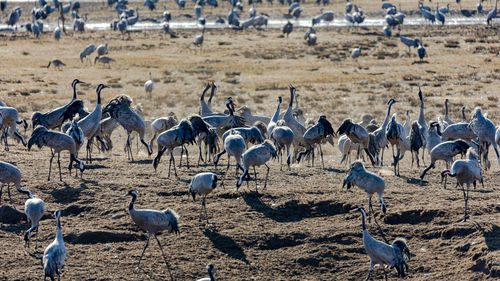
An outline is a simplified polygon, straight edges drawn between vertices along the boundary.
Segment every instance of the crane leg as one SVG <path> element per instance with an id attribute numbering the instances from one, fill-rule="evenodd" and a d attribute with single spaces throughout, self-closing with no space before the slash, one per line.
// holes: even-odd
<path id="1" fill-rule="evenodd" d="M 206 196 L 204 196 L 202 203 L 203 208 L 205 212 L 205 217 L 208 225 L 209 224 L 210 224 L 208 220 L 208 217 L 206 207 Z"/>
<path id="2" fill-rule="evenodd" d="M 140 263 L 145 252 L 148 246 L 151 234 L 148 234 L 148 236 L 145 246 L 143 250 L 140 258 L 136 267 L 136 269 L 139 269 Z"/>
<path id="3" fill-rule="evenodd" d="M 204 162 L 206 161 L 203 158 L 201 146 L 201 142 L 200 141 L 198 142 L 199 154 L 198 164 L 198 168 L 200 164 L 200 160 Z"/>
<path id="4" fill-rule="evenodd" d="M 182 157 L 184 153 L 184 146 L 182 146 L 181 149 L 181 153 L 179 163 L 179 169 L 181 167 L 182 159 Z"/>
<path id="5" fill-rule="evenodd" d="M 255 184 L 256 189 L 256 193 L 258 193 L 257 178 L 256 167 L 254 166 L 253 168 L 254 170 Z"/>
<path id="6" fill-rule="evenodd" d="M 59 172 L 60 177 L 60 181 L 62 181 L 61 165 L 60 164 L 60 153 L 58 153 L 58 157 L 57 160 Z"/>
<path id="7" fill-rule="evenodd" d="M 322 148 L 321 144 L 319 144 L 320 153 L 321 157 L 322 165 L 323 170 L 325 168 L 324 164 L 323 155 Z"/>
<path id="8" fill-rule="evenodd" d="M 4 184 L 3 183 L 0 187 L 0 203 L 1 201 L 2 192 L 3 188 Z"/>
<path id="9" fill-rule="evenodd" d="M 178 176 L 176 170 L 175 163 L 175 159 L 173 155 L 173 151 L 171 151 L 171 157 L 173 165 L 174 170 L 174 174 L 177 178 Z"/>
<path id="10" fill-rule="evenodd" d="M 55 152 L 53 152 L 49 162 L 49 170 L 48 181 L 50 181 L 51 167 L 53 159 L 55 155 Z"/>
<path id="11" fill-rule="evenodd" d="M 287 162 L 288 170 L 290 170 L 291 157 L 290 146 L 291 145 L 287 145 Z"/>
<path id="12" fill-rule="evenodd" d="M 155 234 L 154 236 L 159 246 L 163 257 L 168 271 L 170 276 L 170 280 L 173 280 L 173 277 L 170 271 L 170 267 L 165 254 L 163 250 L 162 246 L 159 240 Z"/>
<path id="13" fill-rule="evenodd" d="M 189 155 L 188 151 L 186 147 L 184 147 L 184 149 L 186 153 L 186 159 L 187 169 L 191 168 L 189 166 Z"/>
<path id="14" fill-rule="evenodd" d="M 462 187 L 464 195 L 465 206 L 464 215 L 464 221 L 465 223 L 468 217 L 467 209 L 468 205 L 469 193 L 469 189 L 470 185 L 468 182 L 466 185 L 467 190 L 466 191 L 462 185 Z"/>
<path id="15" fill-rule="evenodd" d="M 368 274 L 365 280 L 366 281 L 368 281 L 370 279 L 373 268 L 373 263 L 370 259 L 370 266 Z"/>
<path id="16" fill-rule="evenodd" d="M 265 190 L 267 186 L 268 175 L 269 175 L 270 168 L 267 164 L 263 164 L 265 165 L 267 169 L 264 188 Z"/>
<path id="17" fill-rule="evenodd" d="M 8 189 L 8 194 L 10 202 L 12 203 L 13 201 L 11 197 L 10 190 L 10 184 L 8 184 L 7 191 Z"/>

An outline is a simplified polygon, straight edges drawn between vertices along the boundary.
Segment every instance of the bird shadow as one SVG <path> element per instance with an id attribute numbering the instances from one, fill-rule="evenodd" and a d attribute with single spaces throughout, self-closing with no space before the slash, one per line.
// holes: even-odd
<path id="1" fill-rule="evenodd" d="M 85 170 L 90 170 L 101 169 L 108 168 L 108 166 L 97 164 L 85 164 Z M 75 167 L 78 168 L 78 166 Z"/>
<path id="2" fill-rule="evenodd" d="M 427 183 L 417 178 L 402 176 L 402 175 L 399 177 L 407 181 L 406 182 L 406 183 L 416 185 L 424 186 L 423 182 L 424 183 Z"/>
<path id="3" fill-rule="evenodd" d="M 153 160 L 151 159 L 142 159 L 144 160 L 139 160 L 129 161 L 129 163 L 134 164 L 152 164 Z"/>
<path id="4" fill-rule="evenodd" d="M 87 188 L 86 184 L 82 183 L 79 188 L 73 188 L 66 183 L 65 182 L 65 187 L 61 189 L 56 189 L 49 193 L 54 197 L 54 198 L 57 203 L 70 203 L 78 200 L 80 194 L 82 190 L 87 189 Z"/>
<path id="5" fill-rule="evenodd" d="M 491 252 L 500 250 L 500 227 L 497 225 L 492 225 L 491 230 L 483 232 L 484 238 L 489 251 Z"/>
<path id="6" fill-rule="evenodd" d="M 415 64 L 429 64 L 429 62 L 427 61 L 414 61 L 413 60 L 412 65 Z"/>
<path id="7" fill-rule="evenodd" d="M 323 201 L 312 203 L 301 203 L 297 200 L 291 200 L 276 208 L 272 208 L 264 203 L 259 196 L 255 196 L 255 193 L 244 194 L 243 197 L 247 205 L 256 211 L 277 222 L 295 222 L 303 220 L 304 218 L 319 217 L 323 217 L 341 214 L 349 212 L 353 207 L 349 204 L 338 203 L 330 200 Z"/>
<path id="8" fill-rule="evenodd" d="M 238 245 L 231 237 L 221 234 L 214 230 L 205 229 L 204 234 L 207 238 L 208 237 L 213 244 L 215 248 L 235 259 L 240 260 L 247 264 L 249 263 L 245 254 L 241 246 Z"/>
<path id="9" fill-rule="evenodd" d="M 322 169 L 325 170 L 329 172 L 334 172 L 340 174 L 344 174 L 346 173 L 345 170 L 342 170 L 334 168 L 326 168 Z"/>

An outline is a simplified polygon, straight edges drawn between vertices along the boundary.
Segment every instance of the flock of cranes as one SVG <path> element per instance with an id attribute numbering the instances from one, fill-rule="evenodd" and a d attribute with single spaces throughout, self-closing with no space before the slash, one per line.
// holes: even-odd
<path id="1" fill-rule="evenodd" d="M 121 126 L 127 133 L 126 148 L 128 159 L 133 160 L 131 136 L 135 132 L 149 154 L 153 154 L 152 143 L 157 134 L 157 153 L 153 161 L 153 168 L 157 170 L 162 155 L 166 152 L 170 155 L 169 175 L 173 163 L 175 176 L 178 177 L 173 151 L 177 148 L 181 149 L 181 158 L 186 153 L 186 165 L 189 169 L 188 144 L 198 144 L 202 159 L 202 142 L 211 155 L 202 161 L 212 161 L 216 170 L 199 173 L 192 178 L 188 191 L 194 200 L 197 194 L 202 197 L 200 221 L 204 212 L 207 224 L 209 224 L 205 198 L 219 185 L 223 185 L 228 175 L 231 155 L 235 158 L 236 177 L 236 191 L 246 179 L 248 187 L 252 166 L 254 171 L 255 191 L 258 192 L 256 167 L 265 166 L 266 170 L 263 189 L 267 187 L 270 170 L 269 161 L 281 155 L 281 150 L 286 148 L 288 169 L 291 162 L 298 162 L 309 156 L 314 166 L 315 151 L 319 150 L 324 168 L 322 146 L 329 142 L 333 144 L 332 138 L 339 135 L 339 148 L 344 155 L 345 143 L 348 142 L 347 154 L 351 153 L 351 146 L 358 150 L 357 159 L 351 163 L 343 183 L 346 187 L 357 186 L 368 194 L 368 221 L 374 214 L 371 197 L 376 193 L 379 198 L 383 215 L 388 211 L 383 197 L 386 186 L 383 178 L 367 170 L 361 159 L 364 153 L 369 158 L 371 166 L 383 166 L 383 149 L 390 143 L 393 147 L 392 164 L 395 176 L 400 176 L 399 163 L 407 150 L 413 152 L 426 148 L 430 156 L 430 163 L 420 174 L 420 179 L 441 160 L 452 167 L 440 173 L 446 185 L 447 176 L 457 178 L 457 186 L 462 186 L 465 204 L 464 221 L 468 218 L 469 188 L 478 181 L 483 182 L 483 169 L 490 168 L 488 157 L 489 147 L 493 146 L 497 156 L 500 131 L 482 112 L 480 108 L 475 109 L 469 121 L 454 122 L 448 115 L 448 100 L 445 100 L 445 114 L 429 124 L 424 115 L 424 95 L 419 87 L 420 110 L 418 119 L 410 124 L 409 114 L 404 125 L 399 124 L 395 113 L 389 120 L 392 106 L 398 101 L 391 98 L 388 102 L 383 124 L 379 127 L 369 118 L 358 124 L 347 118 L 336 130 L 323 114 L 317 121 L 303 119 L 303 109 L 299 107 L 295 86 L 289 85 L 290 101 L 286 111 L 281 111 L 282 98 L 278 97 L 276 110 L 271 117 L 254 115 L 250 109 L 236 109 L 234 101 L 228 97 L 225 102 L 227 110 L 223 113 L 213 113 L 212 102 L 217 88 L 215 83 L 208 83 L 201 95 L 199 114 L 193 114 L 178 122 L 172 115 L 145 122 L 142 111 L 132 106 L 133 100 L 128 96 L 123 94 L 111 99 L 102 110 L 100 92 L 107 87 L 101 83 L 96 88 L 97 99 L 95 109 L 87 113 L 83 108 L 83 101 L 76 96 L 76 88 L 82 81 L 75 79 L 72 84 L 73 96 L 68 104 L 45 113 L 34 112 L 31 121 L 34 128 L 28 141 L 23 143 L 30 150 L 35 143 L 39 147 L 47 146 L 52 149 L 49 164 L 49 181 L 53 158 L 58 154 L 59 179 L 62 180 L 60 157 L 62 151 L 69 151 L 69 175 L 75 161 L 82 175 L 86 165 L 79 158 L 79 148 L 87 141 L 87 162 L 92 161 L 92 141 L 97 138 L 103 150 L 110 150 L 111 133 L 102 131 Z M 134 208 L 134 204 L 138 196 L 137 190 L 131 190 L 126 195 L 131 197 L 129 212 L 132 220 L 149 235 L 138 263 L 138 268 L 148 246 L 150 237 L 155 236 L 168 267 L 168 263 L 157 235 L 164 231 L 179 233 L 178 214 L 169 208 L 161 211 Z M 365 224 L 365 210 L 361 207 L 363 222 L 363 243 L 371 260 L 369 275 L 375 263 L 397 269 L 399 276 L 405 276 L 406 262 L 409 252 L 406 242 L 398 239 L 391 245 L 373 239 L 369 234 Z M 21 189 L 21 171 L 10 163 L 0 162 L 0 179 L 2 185 L 7 184 L 10 199 L 10 183 L 20 192 L 29 196 L 25 204 L 25 212 L 31 224 L 24 237 L 27 247 L 33 231 L 38 231 L 39 222 L 45 211 L 45 203 L 30 191 Z M 56 240 L 46 248 L 43 259 L 45 276 L 52 278 L 59 274 L 64 262 L 65 252 L 60 223 L 60 212 L 56 210 L 57 231 Z M 1 120 L 7 124 L 2 133 L 5 139 L 9 137 L 25 138 L 16 126 L 27 122 L 18 118 L 14 111 L 13 118 Z M 224 154 L 228 155 L 228 165 L 221 180 L 216 171 L 217 164 Z M 155 128 L 153 138 L 146 142 L 146 127 Z M 12 112 L 16 109 L 3 103 L 0 112 Z M 458 154 L 467 155 L 464 160 L 453 160 Z M 210 88 L 211 93 L 207 103 L 204 96 Z M 218 147 L 219 139 L 223 142 L 222 150 Z M 459 126 L 464 130 L 451 130 L 455 126 Z M 245 118 L 235 112 L 246 112 Z M 347 156 L 343 155 L 341 163 L 345 162 Z M 108 126 L 108 122 L 114 122 L 115 126 Z M 8 134 L 9 130 L 18 134 Z"/>

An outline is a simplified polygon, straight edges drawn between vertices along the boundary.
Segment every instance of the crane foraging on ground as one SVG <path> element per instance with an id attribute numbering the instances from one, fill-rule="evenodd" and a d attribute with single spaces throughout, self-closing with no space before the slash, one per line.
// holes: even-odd
<path id="1" fill-rule="evenodd" d="M 176 212 L 169 208 L 160 211 L 147 209 L 135 209 L 134 204 L 139 193 L 135 190 L 131 190 L 123 196 L 130 196 L 132 197 L 128 208 L 131 219 L 136 224 L 142 229 L 148 233 L 148 237 L 140 258 L 136 267 L 138 269 L 143 256 L 148 246 L 151 236 L 154 236 L 157 241 L 167 267 L 169 266 L 167 260 L 160 242 L 158 239 L 157 235 L 164 231 L 177 234 L 179 233 L 178 220 L 179 216 Z"/>
<path id="2" fill-rule="evenodd" d="M 457 177 L 457 185 L 460 185 L 462 187 L 464 198 L 465 203 L 464 216 L 464 222 L 468 219 L 467 207 L 468 209 L 469 190 L 471 183 L 476 189 L 476 181 L 480 181 L 483 185 L 483 176 L 481 170 L 481 166 L 479 162 L 478 157 L 473 150 L 473 148 L 469 148 L 467 152 L 466 159 L 462 160 L 456 160 L 452 165 L 451 170 L 445 170 L 440 174 L 443 180 L 446 176 Z M 466 189 L 464 188 L 464 184 L 466 185 Z M 446 188 L 446 183 L 443 187 Z"/>
<path id="3" fill-rule="evenodd" d="M 267 186 L 267 181 L 270 168 L 266 163 L 272 158 L 276 158 L 277 153 L 274 147 L 270 141 L 266 140 L 263 144 L 255 145 L 250 148 L 243 154 L 242 159 L 244 171 L 242 175 L 239 178 L 236 185 L 237 191 L 241 185 L 243 180 L 246 176 L 247 184 L 248 185 L 249 178 L 249 170 L 252 165 L 254 169 L 256 192 L 258 192 L 257 179 L 257 175 L 255 167 L 263 165 L 266 166 L 267 170 L 264 187 L 265 190 Z"/>
<path id="4" fill-rule="evenodd" d="M 382 211 L 385 217 L 387 208 L 383 200 L 383 196 L 385 188 L 385 183 L 383 179 L 377 175 L 373 173 L 366 170 L 362 162 L 358 161 L 354 161 L 351 165 L 348 174 L 344 179 L 342 188 L 347 185 L 347 190 L 349 190 L 351 186 L 357 186 L 368 194 L 369 198 L 369 214 L 374 215 L 372 204 L 372 196 L 375 192 L 378 194 L 381 206 Z M 370 215 L 367 219 L 370 221 Z"/>
<path id="5" fill-rule="evenodd" d="M 29 247 L 29 239 L 32 232 L 36 230 L 38 239 L 38 234 L 39 220 L 43 217 L 45 210 L 45 206 L 43 200 L 42 200 L 34 195 L 28 190 L 24 190 L 17 186 L 17 190 L 21 193 L 28 195 L 28 198 L 25 203 L 25 209 L 24 211 L 28 220 L 31 224 L 31 226 L 24 235 L 24 239 L 27 247 Z M 36 249 L 36 243 L 35 246 Z"/>
<path id="6" fill-rule="evenodd" d="M 387 273 L 385 270 L 386 267 L 395 268 L 398 274 L 398 277 L 406 277 L 406 273 L 405 270 L 408 271 L 408 267 L 407 260 L 410 260 L 410 256 L 411 254 L 405 240 L 402 238 L 396 238 L 391 245 L 375 239 L 369 233 L 365 223 L 365 211 L 363 207 L 356 208 L 350 212 L 360 211 L 362 216 L 363 240 L 363 244 L 366 252 L 370 259 L 370 265 L 368 275 L 365 280 L 370 280 L 371 274 L 375 265 L 381 265 L 384 269 L 384 274 L 387 281 Z"/>
<path id="7" fill-rule="evenodd" d="M 50 159 L 48 180 L 50 181 L 51 167 L 53 159 L 57 152 L 58 157 L 57 161 L 58 163 L 60 179 L 62 182 L 62 178 L 60 162 L 60 152 L 67 150 L 70 154 L 70 162 L 68 168 L 71 175 L 72 166 L 73 162 L 78 162 L 81 175 L 85 168 L 83 162 L 76 157 L 77 152 L 75 143 L 72 137 L 64 133 L 53 131 L 39 125 L 33 132 L 28 142 L 28 151 L 30 151 L 31 147 L 35 144 L 40 148 L 47 146 L 51 148 L 52 155 Z"/>
<path id="8" fill-rule="evenodd" d="M 214 190 L 217 186 L 217 182 L 218 178 L 214 173 L 208 172 L 203 172 L 205 173 L 200 173 L 194 176 L 189 186 L 189 191 L 194 201 L 196 198 L 196 194 L 202 196 L 202 207 L 200 213 L 199 221 L 201 221 L 202 213 L 204 209 L 205 212 L 205 217 L 208 225 L 209 224 L 208 217 L 206 209 L 206 196 Z"/>

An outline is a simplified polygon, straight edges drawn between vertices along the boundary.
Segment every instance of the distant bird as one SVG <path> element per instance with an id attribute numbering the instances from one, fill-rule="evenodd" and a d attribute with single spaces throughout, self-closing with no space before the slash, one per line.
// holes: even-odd
<path id="1" fill-rule="evenodd" d="M 288 39 L 289 34 L 293 31 L 293 24 L 289 21 L 284 25 L 282 31 L 284 35 L 285 33 Z"/>
<path id="2" fill-rule="evenodd" d="M 22 193 L 28 195 L 28 198 L 25 203 L 25 209 L 24 211 L 28 220 L 31 224 L 31 226 L 24 235 L 24 239 L 27 247 L 29 247 L 29 239 L 32 232 L 36 230 L 38 239 L 38 234 L 39 220 L 43 217 L 45 210 L 44 201 L 32 194 L 31 191 L 21 189 L 20 186 L 16 189 Z"/>
<path id="3" fill-rule="evenodd" d="M 420 40 L 416 39 L 411 39 L 401 35 L 398 32 L 397 37 L 399 37 L 401 41 L 401 42 L 407 46 L 408 48 L 408 53 L 410 53 L 410 49 L 411 47 L 418 48 L 419 46 L 418 41 Z"/>
<path id="4" fill-rule="evenodd" d="M 60 179 L 62 181 L 61 169 L 60 164 L 60 152 L 65 150 L 69 151 L 70 155 L 70 163 L 68 167 L 71 175 L 72 166 L 73 162 L 78 162 L 80 171 L 82 174 L 85 168 L 85 167 L 82 161 L 76 157 L 77 152 L 75 143 L 72 137 L 66 134 L 55 131 L 48 130 L 44 127 L 40 126 L 35 128 L 28 142 L 28 152 L 35 143 L 40 148 L 47 146 L 51 148 L 51 156 L 50 160 L 48 180 L 50 181 L 50 177 L 52 161 L 56 153 L 58 154 L 58 163 Z"/>
<path id="5" fill-rule="evenodd" d="M 351 58 L 354 59 L 358 58 L 361 54 L 361 48 L 360 47 L 352 49 L 351 54 Z"/>
<path id="6" fill-rule="evenodd" d="M 387 280 L 387 274 L 385 271 L 386 266 L 390 269 L 395 268 L 398 274 L 398 277 L 406 277 L 405 268 L 408 272 L 408 265 L 406 260 L 410 260 L 410 256 L 411 254 L 405 240 L 402 238 L 396 238 L 391 245 L 389 245 L 372 237 L 368 231 L 365 222 L 365 211 L 362 206 L 351 211 L 360 211 L 362 215 L 363 239 L 363 244 L 366 252 L 370 259 L 370 265 L 368 275 L 365 280 L 369 280 L 374 266 L 378 264 L 384 268 L 384 273 Z"/>
<path id="7" fill-rule="evenodd" d="M 417 52 L 421 62 L 426 55 L 426 50 L 423 45 L 422 37 L 420 37 L 420 39 L 418 43 L 419 43 L 419 47 L 417 48 Z"/>
<path id="8" fill-rule="evenodd" d="M 373 194 L 377 193 L 378 194 L 383 214 L 386 215 L 386 206 L 383 200 L 383 196 L 385 188 L 385 182 L 382 178 L 375 174 L 366 170 L 362 162 L 360 161 L 354 161 L 350 166 L 348 173 L 343 182 L 342 188 L 346 185 L 348 190 L 352 186 L 357 186 L 368 194 L 369 198 L 369 214 L 374 215 L 372 203 L 372 198 Z"/>
<path id="9" fill-rule="evenodd" d="M 480 0 L 476 6 L 476 9 L 478 13 L 482 13 L 483 11 L 483 7 L 481 2 L 483 1 Z"/>
<path id="10" fill-rule="evenodd" d="M 202 212 L 205 211 L 205 217 L 208 225 L 209 224 L 208 217 L 206 209 L 206 196 L 214 190 L 217 186 L 217 180 L 218 180 L 217 176 L 213 173 L 207 172 L 199 173 L 193 177 L 189 186 L 189 191 L 194 201 L 197 194 L 202 196 L 202 208 L 200 214 L 199 221 L 201 221 Z"/>
<path id="11" fill-rule="evenodd" d="M 169 208 L 160 211 L 147 209 L 135 209 L 134 204 L 137 198 L 138 194 L 136 190 L 131 190 L 124 196 L 131 196 L 132 198 L 129 205 L 129 213 L 132 221 L 142 229 L 148 233 L 148 237 L 140 258 L 136 267 L 138 269 L 143 256 L 148 246 L 151 236 L 154 236 L 157 241 L 166 265 L 168 266 L 167 260 L 160 242 L 157 237 L 157 235 L 164 231 L 177 234 L 179 233 L 178 220 L 179 216 L 176 212 Z"/>
<path id="12" fill-rule="evenodd" d="M 445 21 L 445 18 L 444 14 L 442 14 L 439 10 L 439 3 L 436 3 L 436 7 L 435 16 L 436 20 L 440 22 L 444 25 Z"/>
<path id="13" fill-rule="evenodd" d="M 201 46 L 203 45 L 204 39 L 205 27 L 203 27 L 202 32 L 201 34 L 195 37 L 194 42 L 193 40 L 194 45 L 202 47 Z"/>
<path id="14" fill-rule="evenodd" d="M 1 0 L 0 3 L 0 11 L 3 12 L 4 12 L 7 6 L 7 0 Z"/>
<path id="15" fill-rule="evenodd" d="M 48 68 L 52 65 L 56 68 L 61 69 L 62 66 L 66 66 L 62 61 L 58 59 L 54 59 L 54 60 L 49 61 L 49 63 L 47 67 Z"/>
<path id="16" fill-rule="evenodd" d="M 251 4 L 251 7 L 248 12 L 250 18 L 252 18 L 256 16 L 257 12 L 255 8 L 254 1 L 250 0 Z"/>
<path id="17" fill-rule="evenodd" d="M 86 58 L 96 50 L 96 46 L 93 44 L 89 44 L 88 46 L 84 48 L 84 49 L 80 54 L 80 59 L 83 64 L 83 59 Z"/>
<path id="18" fill-rule="evenodd" d="M 420 174 L 420 178 L 422 181 L 426 174 L 430 169 L 435 168 L 436 161 L 440 160 L 444 160 L 447 164 L 453 162 L 453 157 L 459 154 L 463 154 L 467 151 L 470 146 L 465 142 L 461 140 L 456 140 L 454 141 L 449 141 L 443 142 L 437 145 L 432 149 L 430 153 L 431 161 L 428 167 L 425 168 Z"/>
<path id="19" fill-rule="evenodd" d="M 237 189 L 241 186 L 243 179 L 247 178 L 247 185 L 249 178 L 249 170 L 252 165 L 254 167 L 254 171 L 256 187 L 256 192 L 258 192 L 257 185 L 257 175 L 255 167 L 263 165 L 266 166 L 267 170 L 264 187 L 265 190 L 267 186 L 267 181 L 270 168 L 266 163 L 272 158 L 276 158 L 277 153 L 274 147 L 270 141 L 266 140 L 265 142 L 261 144 L 255 145 L 250 148 L 243 154 L 242 159 L 243 164 L 244 172 L 239 178 L 236 185 Z"/>
<path id="20" fill-rule="evenodd" d="M 313 46 L 316 45 L 317 41 L 317 37 L 316 33 L 310 33 L 307 35 L 306 42 L 309 46 Z"/>
<path id="21" fill-rule="evenodd" d="M 151 72 L 148 73 L 149 80 L 148 80 L 144 83 L 144 87 L 146 92 L 151 100 L 152 96 L 152 92 L 154 88 L 154 83 L 151 76 Z"/>
<path id="22" fill-rule="evenodd" d="M 439 7 L 439 12 L 443 14 L 445 14 L 449 12 L 449 3 L 447 3 L 446 6 L 441 7 L 440 9 Z"/>
<path id="23" fill-rule="evenodd" d="M 405 141 L 406 135 L 403 126 L 396 121 L 396 114 L 393 114 L 390 122 L 387 128 L 386 135 L 388 142 L 391 144 L 393 155 L 394 174 L 397 176 L 400 176 L 399 169 L 399 164 L 401 153 L 401 147 Z M 397 148 L 397 154 L 394 153 L 394 146 L 398 147 Z"/>
<path id="24" fill-rule="evenodd" d="M 493 18 L 497 17 L 498 11 L 497 7 L 498 1 L 499 0 L 496 0 L 495 3 L 495 7 L 488 13 L 487 18 L 487 23 L 488 25 L 492 25 L 493 21 Z"/>
<path id="25" fill-rule="evenodd" d="M 141 142 L 147 149 L 148 155 L 152 155 L 152 150 L 149 144 L 145 142 L 144 138 L 146 129 L 144 121 L 135 111 L 129 108 L 133 101 L 129 96 L 122 94 L 111 100 L 101 113 L 104 114 L 109 113 L 111 117 L 117 121 L 124 128 L 127 133 L 126 147 L 128 159 L 134 161 L 130 142 L 130 136 L 132 132 L 136 132 L 139 134 L 139 138 Z"/>
<path id="26" fill-rule="evenodd" d="M 54 214 L 56 220 L 57 228 L 56 233 L 56 237 L 52 243 L 48 245 L 44 252 L 42 260 L 44 271 L 44 279 L 47 277 L 51 278 L 52 281 L 55 280 L 54 277 L 57 273 L 58 279 L 60 281 L 60 272 L 63 267 L 65 261 L 66 255 L 66 248 L 64 244 L 63 236 L 61 228 L 60 219 L 61 213 L 58 209 Z"/>
<path id="27" fill-rule="evenodd" d="M 94 59 L 94 64 L 96 64 L 96 62 L 99 62 L 103 64 L 103 65 L 107 65 L 108 67 L 109 68 L 110 68 L 110 64 L 111 62 L 115 62 L 115 60 L 111 58 L 104 56 L 99 56 Z"/>
<path id="28" fill-rule="evenodd" d="M 195 280 L 198 281 L 215 281 L 215 277 L 214 277 L 213 273 L 215 273 L 215 269 L 213 264 L 209 264 L 206 266 L 207 272 L 208 270 L 209 277 L 207 278 L 202 278 Z"/>
<path id="29" fill-rule="evenodd" d="M 62 31 L 59 25 L 59 19 L 58 17 L 58 22 L 57 26 L 54 30 L 54 38 L 57 40 L 59 40 L 62 34 Z"/>
<path id="30" fill-rule="evenodd" d="M 108 54 L 108 44 L 106 41 L 106 43 L 99 45 L 96 49 L 97 55 L 98 57 L 102 56 L 106 54 Z"/>
<path id="31" fill-rule="evenodd" d="M 388 26 L 384 26 L 383 31 L 384 35 L 388 37 L 391 37 L 392 35 L 392 31 L 390 27 Z"/>
<path id="32" fill-rule="evenodd" d="M 448 175 L 457 178 L 457 185 L 461 186 L 463 191 L 465 203 L 464 218 L 464 222 L 469 218 L 467 211 L 470 185 L 473 184 L 475 190 L 476 185 L 476 181 L 483 183 L 483 178 L 481 170 L 481 166 L 479 162 L 478 157 L 475 153 L 472 148 L 468 148 L 467 155 L 465 160 L 457 160 L 452 164 L 451 170 L 445 170 L 441 173 L 442 179 Z M 464 189 L 463 184 L 467 185 L 466 186 L 466 190 Z"/>
<path id="33" fill-rule="evenodd" d="M 6 162 L 0 161 L 0 183 L 2 184 L 0 188 L 0 201 L 1 203 L 1 199 L 3 187 L 6 183 L 8 186 L 7 188 L 9 199 L 12 203 L 12 200 L 10 192 L 10 184 L 13 183 L 16 188 L 16 189 L 20 190 L 21 186 L 21 179 L 22 175 L 20 170 L 15 166 L 11 164 Z"/>

